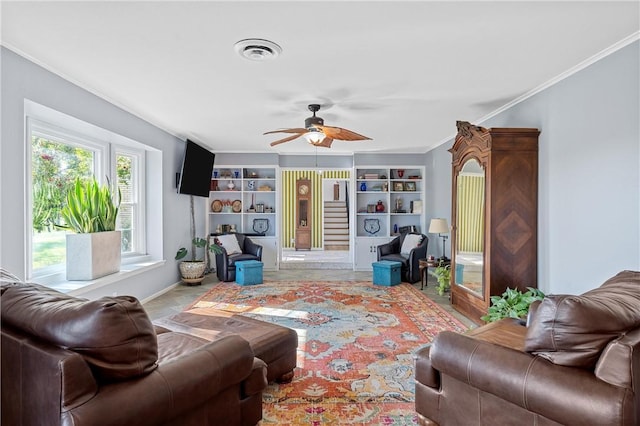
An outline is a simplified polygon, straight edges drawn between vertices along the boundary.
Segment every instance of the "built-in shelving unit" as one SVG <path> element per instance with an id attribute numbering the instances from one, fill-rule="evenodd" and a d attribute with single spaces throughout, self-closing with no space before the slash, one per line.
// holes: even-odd
<path id="1" fill-rule="evenodd" d="M 356 168 L 356 191 L 355 214 L 356 220 L 355 241 L 356 247 L 355 270 L 368 270 L 372 268 L 371 263 L 376 260 L 378 245 L 389 241 L 405 229 L 410 229 L 417 232 L 423 232 L 422 226 L 425 222 L 424 215 L 425 208 L 424 203 L 425 198 L 423 181 L 424 167 L 368 167 L 364 168 Z"/>
<path id="2" fill-rule="evenodd" d="M 207 209 L 207 219 L 208 232 L 211 236 L 233 232 L 248 234 L 250 238 L 263 246 L 263 261 L 265 270 L 277 270 L 278 259 L 277 228 L 277 169 L 273 167 L 245 167 L 219 166 L 214 169 Z"/>

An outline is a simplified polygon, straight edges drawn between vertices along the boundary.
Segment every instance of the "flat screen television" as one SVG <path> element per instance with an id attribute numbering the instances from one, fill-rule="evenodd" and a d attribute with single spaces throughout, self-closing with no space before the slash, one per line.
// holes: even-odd
<path id="1" fill-rule="evenodd" d="M 209 196 L 212 173 L 215 157 L 214 153 L 190 140 L 186 140 L 186 144 L 185 153 L 179 177 L 178 186 L 178 193 L 207 197 Z"/>

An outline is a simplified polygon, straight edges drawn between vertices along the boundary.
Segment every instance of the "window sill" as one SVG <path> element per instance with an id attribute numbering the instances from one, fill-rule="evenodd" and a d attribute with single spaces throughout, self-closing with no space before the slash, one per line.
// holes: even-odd
<path id="1" fill-rule="evenodd" d="M 118 282 L 154 269 L 163 266 L 166 260 L 154 260 L 149 256 L 137 258 L 132 262 L 122 263 L 120 271 L 91 281 L 67 281 L 63 275 L 57 275 L 48 279 L 38 281 L 43 285 L 61 292 L 74 296 L 80 296 L 83 294 L 114 283 Z"/>

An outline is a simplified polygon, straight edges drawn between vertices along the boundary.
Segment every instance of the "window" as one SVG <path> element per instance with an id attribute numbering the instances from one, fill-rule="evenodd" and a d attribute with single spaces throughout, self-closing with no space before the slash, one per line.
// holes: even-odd
<path id="1" fill-rule="evenodd" d="M 31 195 L 30 199 L 31 225 L 31 236 L 30 276 L 55 275 L 64 272 L 66 260 L 66 231 L 60 213 L 66 192 L 76 178 L 86 178 L 94 176 L 103 183 L 118 185 L 122 195 L 122 200 L 117 222 L 117 229 L 122 230 L 122 252 L 123 258 L 144 254 L 145 248 L 144 218 L 145 216 L 143 198 L 145 181 L 144 177 L 145 149 L 117 144 L 110 140 L 108 132 L 100 139 L 69 129 L 64 129 L 29 117 L 28 126 L 31 154 L 30 159 Z"/>

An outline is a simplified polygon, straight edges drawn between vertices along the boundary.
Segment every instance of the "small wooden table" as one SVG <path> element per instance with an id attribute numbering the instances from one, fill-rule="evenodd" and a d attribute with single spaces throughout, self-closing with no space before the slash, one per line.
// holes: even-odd
<path id="1" fill-rule="evenodd" d="M 424 258 L 418 260 L 419 264 L 419 270 L 421 278 L 421 291 L 427 283 L 427 276 L 428 268 L 430 267 L 434 268 L 440 266 L 441 263 L 443 266 L 450 265 L 452 260 L 448 259 L 444 260 L 438 259 L 430 259 Z"/>

